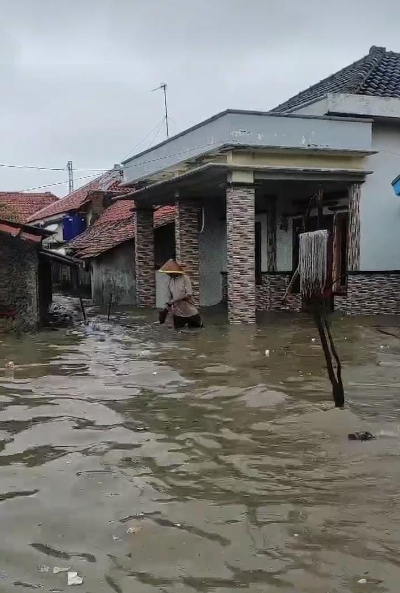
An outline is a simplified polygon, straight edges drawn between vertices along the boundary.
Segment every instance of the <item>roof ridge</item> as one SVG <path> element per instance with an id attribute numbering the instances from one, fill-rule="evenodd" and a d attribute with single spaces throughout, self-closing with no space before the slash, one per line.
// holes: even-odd
<path id="1" fill-rule="evenodd" d="M 360 94 L 370 78 L 376 78 L 383 66 L 382 65 L 386 57 L 391 57 L 397 59 L 400 63 L 400 55 L 393 52 L 388 52 L 385 47 L 376 46 L 372 46 L 367 54 L 336 72 L 324 78 L 281 103 L 270 111 L 270 113 L 283 113 L 292 111 L 300 108 L 308 104 L 318 101 L 327 96 L 328 93 L 347 93 Z"/>
<path id="2" fill-rule="evenodd" d="M 386 47 L 372 46 L 369 51 L 370 52 L 359 61 L 363 62 L 364 67 L 360 71 L 356 71 L 353 76 L 344 86 L 343 91 L 347 91 L 350 93 L 357 93 L 361 88 L 366 79 L 371 75 L 382 59 L 386 52 Z"/>

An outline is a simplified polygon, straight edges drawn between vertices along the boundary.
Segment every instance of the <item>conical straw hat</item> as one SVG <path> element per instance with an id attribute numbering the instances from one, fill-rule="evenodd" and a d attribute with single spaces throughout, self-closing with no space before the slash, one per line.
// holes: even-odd
<path id="1" fill-rule="evenodd" d="M 182 268 L 175 260 L 171 259 L 170 259 L 161 267 L 159 271 L 163 273 L 172 274 L 183 274 L 185 273 Z"/>

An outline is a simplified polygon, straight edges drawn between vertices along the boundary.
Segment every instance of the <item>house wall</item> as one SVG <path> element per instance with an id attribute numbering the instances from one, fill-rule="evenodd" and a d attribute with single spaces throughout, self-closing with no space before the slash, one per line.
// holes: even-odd
<path id="1" fill-rule="evenodd" d="M 391 182 L 400 173 L 400 123 L 375 121 L 373 127 L 373 149 L 380 152 L 368 158 L 367 167 L 373 170 L 373 174 L 369 176 L 361 189 L 360 215 L 361 249 L 360 269 L 364 271 L 375 271 L 396 270 L 400 269 L 400 243 L 399 239 L 400 221 L 400 198 L 394 194 Z"/>
<path id="2" fill-rule="evenodd" d="M 394 194 L 391 182 L 400 173 L 400 119 L 375 119 L 372 128 L 372 149 L 379 152 L 367 158 L 366 168 L 373 171 L 367 178 L 361 189 L 360 218 L 360 270 L 365 271 L 387 271 L 400 269 L 400 242 L 398 238 L 400 226 L 400 199 Z M 299 114 L 345 113 L 347 115 L 374 115 L 394 118 L 400 116 L 400 101 L 396 99 L 388 100 L 384 98 L 343 95 L 333 95 L 297 110 Z"/>
<path id="3" fill-rule="evenodd" d="M 105 305 L 109 303 L 111 292 L 113 295 L 113 302 L 122 305 L 136 305 L 136 286 L 134 256 L 134 242 L 130 241 L 121 245 L 99 257 L 92 260 L 91 265 L 92 294 L 93 302 L 98 305 Z"/>
<path id="4" fill-rule="evenodd" d="M 36 247 L 30 243 L 7 235 L 0 234 L 0 307 L 14 308 L 18 311 L 13 325 L 13 329 L 24 331 L 32 331 L 36 329 L 40 319 L 38 289 L 38 257 Z"/>

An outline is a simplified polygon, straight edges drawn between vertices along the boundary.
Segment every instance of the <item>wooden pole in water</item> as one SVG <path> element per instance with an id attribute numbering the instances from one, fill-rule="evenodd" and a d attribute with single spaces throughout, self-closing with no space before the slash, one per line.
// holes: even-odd
<path id="1" fill-rule="evenodd" d="M 81 294 L 79 294 L 79 298 L 82 314 L 85 325 L 87 324 L 87 319 L 85 310 L 83 300 Z"/>
<path id="2" fill-rule="evenodd" d="M 112 303 L 113 293 L 111 291 L 110 296 L 108 308 L 108 315 L 107 319 L 109 323 L 110 320 L 110 318 Z"/>

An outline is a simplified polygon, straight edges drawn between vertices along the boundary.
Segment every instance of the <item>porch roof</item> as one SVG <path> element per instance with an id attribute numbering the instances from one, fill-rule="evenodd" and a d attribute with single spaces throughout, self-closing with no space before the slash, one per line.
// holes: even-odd
<path id="1" fill-rule="evenodd" d="M 258 165 L 247 166 L 219 163 L 209 163 L 183 173 L 175 177 L 159 181 L 134 191 L 117 197 L 116 200 L 135 200 L 136 206 L 143 208 L 150 208 L 155 205 L 159 205 L 175 203 L 176 199 L 180 196 L 190 199 L 204 199 L 224 196 L 229 179 L 237 173 L 241 174 L 246 173 L 246 168 L 253 176 L 253 181 L 246 184 L 258 187 L 265 185 L 267 190 L 269 181 L 313 181 L 330 182 L 334 181 L 347 182 L 363 181 L 372 171 L 361 169 L 326 167 L 294 167 Z"/>
<path id="2" fill-rule="evenodd" d="M 324 117 L 304 115 L 286 115 L 252 111 L 227 110 L 131 158 L 123 163 L 124 185 L 132 186 L 142 182 L 148 184 L 164 177 L 178 175 L 189 168 L 194 168 L 208 160 L 216 160 L 230 151 L 247 149 L 256 150 L 320 152 L 332 152 L 360 154 L 370 154 L 372 150 L 371 140 L 372 136 L 372 121 L 367 119 L 359 119 L 343 117 Z"/>

